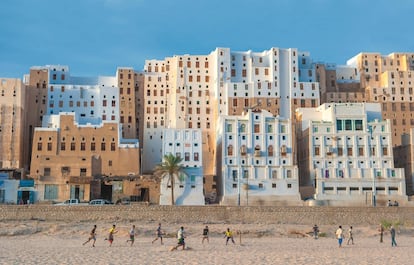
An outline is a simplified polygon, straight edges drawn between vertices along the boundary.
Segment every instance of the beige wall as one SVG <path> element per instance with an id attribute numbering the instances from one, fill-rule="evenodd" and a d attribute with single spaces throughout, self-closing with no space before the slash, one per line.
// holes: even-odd
<path id="1" fill-rule="evenodd" d="M 315 223 L 319 225 L 328 225 L 349 224 L 355 226 L 365 226 L 369 225 L 376 226 L 384 220 L 410 226 L 414 217 L 414 207 L 307 207 L 276 207 L 268 206 L 240 207 L 202 206 L 198 207 L 192 206 L 179 207 L 175 206 L 148 206 L 136 205 L 95 207 L 87 206 L 60 207 L 45 205 L 13 206 L 0 205 L 0 221 L 22 221 L 35 220 L 77 222 L 81 220 L 85 222 L 90 221 L 111 222 L 116 219 L 118 223 L 135 221 L 142 222 L 190 223 L 228 223 L 233 224 L 252 223 L 277 224 L 291 224 L 308 225 L 310 230 Z"/>
<path id="2" fill-rule="evenodd" d="M 409 133 L 410 128 L 414 126 L 414 119 L 411 113 L 414 108 L 414 75 L 410 74 L 413 69 L 414 54 L 410 53 L 393 53 L 389 55 L 383 55 L 376 53 L 362 53 L 357 56 L 358 68 L 361 74 L 361 84 L 366 90 L 367 102 L 381 102 L 383 119 L 391 119 L 393 147 L 401 144 L 401 134 Z"/>
<path id="3" fill-rule="evenodd" d="M 62 115 L 60 122 L 60 130 L 45 128 L 36 129 L 33 139 L 32 161 L 30 175 L 40 184 L 89 184 L 94 177 L 107 176 L 127 176 L 131 175 L 136 176 L 139 174 L 139 148 L 120 148 L 118 144 L 118 125 L 115 123 L 104 123 L 102 127 L 86 126 L 88 127 L 79 127 L 75 124 L 74 115 Z M 66 194 L 58 197 L 62 199 L 67 199 Z M 45 168 L 50 170 L 50 174 L 45 174 Z M 91 150 L 93 142 L 95 145 L 95 151 Z M 105 144 L 105 150 L 100 149 L 103 143 Z M 83 142 L 85 149 L 81 150 Z M 75 150 L 71 150 L 73 144 Z M 81 174 L 81 169 L 85 172 Z"/>
<path id="4" fill-rule="evenodd" d="M 12 79 L 0 78 L 0 168 L 5 169 L 17 169 L 24 168 L 23 153 L 23 135 L 24 131 L 23 128 L 25 112 L 24 109 L 24 104 L 25 90 L 20 79 Z"/>
<path id="5" fill-rule="evenodd" d="M 42 116 L 46 113 L 47 103 L 48 72 L 48 70 L 44 69 L 31 69 L 29 76 L 29 82 L 25 84 L 26 88 L 25 103 L 25 112 L 26 116 L 24 126 L 24 138 L 23 142 L 24 146 L 23 153 L 23 163 L 26 170 L 29 170 L 31 161 L 33 136 L 34 132 L 34 128 L 41 126 L 42 122 Z"/>
<path id="6" fill-rule="evenodd" d="M 120 101 L 120 122 L 123 126 L 122 135 L 123 133 L 123 138 L 130 139 L 142 139 L 142 128 L 143 111 L 143 103 L 142 105 L 143 97 L 143 74 L 136 72 L 131 68 L 119 68 L 117 72 L 118 84 L 119 89 L 120 93 L 119 97 Z"/>

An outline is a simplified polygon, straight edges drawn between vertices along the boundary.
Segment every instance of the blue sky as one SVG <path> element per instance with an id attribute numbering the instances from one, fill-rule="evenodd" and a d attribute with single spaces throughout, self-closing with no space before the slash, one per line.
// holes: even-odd
<path id="1" fill-rule="evenodd" d="M 386 54 L 396 51 L 407 52 L 414 52 L 414 37 L 411 18 L 414 13 L 414 1 L 408 0 L 249 0 L 231 1 L 227 0 L 0 0 L 0 77 L 21 77 L 34 65 L 59 64 L 70 66 L 72 74 L 83 76 L 114 75 L 118 66 L 130 66 L 142 71 L 145 59 L 162 59 L 167 56 L 182 54 L 208 54 L 217 47 L 229 47 L 233 50 L 242 51 L 246 50 L 261 51 L 274 47 L 287 48 L 294 47 L 302 51 L 309 51 L 314 60 L 340 64 L 345 64 L 346 60 L 361 52 L 378 52 Z"/>

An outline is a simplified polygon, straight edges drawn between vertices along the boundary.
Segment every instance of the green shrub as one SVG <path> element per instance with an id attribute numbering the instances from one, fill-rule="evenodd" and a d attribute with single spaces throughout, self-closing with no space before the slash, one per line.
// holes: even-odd
<path id="1" fill-rule="evenodd" d="M 394 221 L 394 222 L 386 220 L 381 220 L 381 224 L 384 228 L 385 229 L 390 229 L 391 225 L 392 225 L 396 228 L 400 227 L 401 225 L 402 227 L 402 224 L 400 220 Z"/>
<path id="2" fill-rule="evenodd" d="M 324 232 L 321 232 L 317 235 L 320 237 L 325 237 L 328 235 Z"/>

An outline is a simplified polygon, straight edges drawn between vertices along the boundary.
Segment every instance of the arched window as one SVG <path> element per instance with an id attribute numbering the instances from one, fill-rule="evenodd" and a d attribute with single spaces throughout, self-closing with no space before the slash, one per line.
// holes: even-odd
<path id="1" fill-rule="evenodd" d="M 240 149 L 240 152 L 242 156 L 245 156 L 247 153 L 247 149 L 245 145 L 242 145 Z"/>
<path id="2" fill-rule="evenodd" d="M 246 130 L 246 125 L 245 124 L 241 124 L 240 127 L 240 132 L 245 132 Z"/>
<path id="3" fill-rule="evenodd" d="M 255 147 L 254 154 L 257 158 L 258 157 L 261 155 L 261 149 L 259 145 L 257 145 Z"/>
<path id="4" fill-rule="evenodd" d="M 233 146 L 231 145 L 230 144 L 227 148 L 227 155 L 229 156 L 233 156 Z"/>

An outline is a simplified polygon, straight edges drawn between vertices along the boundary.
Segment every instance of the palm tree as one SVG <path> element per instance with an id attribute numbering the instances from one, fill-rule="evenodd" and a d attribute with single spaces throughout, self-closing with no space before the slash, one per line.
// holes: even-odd
<path id="1" fill-rule="evenodd" d="M 180 157 L 175 156 L 170 153 L 171 154 L 164 155 L 163 160 L 160 164 L 155 167 L 154 174 L 162 179 L 165 175 L 168 175 L 167 187 L 170 182 L 171 188 L 171 200 L 173 206 L 175 204 L 174 191 L 175 179 L 176 177 L 180 179 L 181 172 L 182 174 L 183 172 L 183 168 L 180 164 L 183 159 Z"/>

